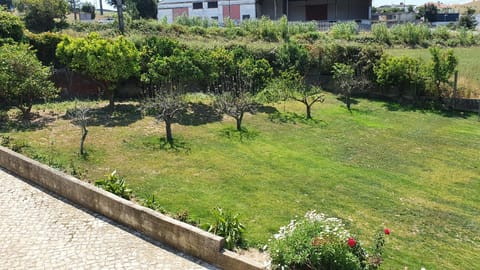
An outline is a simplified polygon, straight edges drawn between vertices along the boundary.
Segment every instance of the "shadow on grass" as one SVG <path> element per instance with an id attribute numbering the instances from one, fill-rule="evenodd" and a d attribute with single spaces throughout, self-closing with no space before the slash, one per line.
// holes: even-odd
<path id="1" fill-rule="evenodd" d="M 466 112 L 454 110 L 445 107 L 445 105 L 436 102 L 421 104 L 414 104 L 408 103 L 404 104 L 396 102 L 388 102 L 383 105 L 383 107 L 390 111 L 412 112 L 427 113 L 431 113 L 440 115 L 444 117 L 453 118 L 459 118 L 466 119 L 472 116 L 478 115 L 477 113 L 471 112 Z"/>
<path id="2" fill-rule="evenodd" d="M 276 112 L 274 113 L 269 115 L 270 122 L 271 121 L 275 123 L 286 124 L 302 124 L 320 126 L 326 126 L 327 124 L 328 123 L 323 120 L 319 120 L 311 118 L 312 119 L 308 119 L 303 115 L 292 112 L 286 112 L 284 113 Z"/>
<path id="3" fill-rule="evenodd" d="M 164 137 L 152 136 L 149 136 L 140 138 L 135 141 L 128 143 L 134 147 L 140 146 L 151 150 L 158 151 L 158 150 L 170 152 L 181 152 L 190 153 L 191 149 L 188 143 L 181 138 L 174 138 L 172 143 L 168 142 Z"/>
<path id="4" fill-rule="evenodd" d="M 275 107 L 266 105 L 265 105 L 261 105 L 263 106 L 259 106 L 258 111 L 258 112 L 262 113 L 271 114 L 280 112 Z"/>
<path id="5" fill-rule="evenodd" d="M 6 133 L 10 132 L 27 131 L 33 131 L 45 128 L 49 124 L 55 121 L 56 119 L 55 117 L 47 116 L 42 116 L 38 114 L 33 114 L 27 119 L 23 119 L 22 117 L 18 116 L 13 119 L 5 118 L 0 119 L 0 132 L 4 132 Z"/>
<path id="6" fill-rule="evenodd" d="M 350 103 L 351 105 L 355 105 L 359 104 L 359 101 L 356 99 L 352 97 L 350 99 Z M 336 100 L 337 100 L 345 104 L 346 104 L 346 101 L 344 96 L 337 96 Z"/>
<path id="7" fill-rule="evenodd" d="M 193 126 L 197 126 L 209 123 L 221 121 L 222 119 L 222 115 L 210 105 L 202 103 L 189 103 L 188 109 L 184 111 L 178 116 L 178 120 L 176 122 L 182 125 Z"/>
<path id="8" fill-rule="evenodd" d="M 226 138 L 230 140 L 241 141 L 239 142 L 255 140 L 254 139 L 259 135 L 259 132 L 254 130 L 249 130 L 246 128 L 242 128 L 242 130 L 240 131 L 233 127 L 227 127 L 225 128 L 224 128 L 219 131 L 219 135 L 224 138 Z"/>
<path id="9" fill-rule="evenodd" d="M 140 109 L 140 105 L 126 104 L 116 104 L 114 111 L 111 111 L 108 106 L 101 107 L 97 108 L 92 108 L 88 113 L 89 118 L 88 122 L 88 126 L 101 126 L 110 127 L 123 126 L 127 126 L 138 121 L 142 119 L 142 114 Z M 67 112 L 63 118 L 73 120 L 70 113 Z"/>

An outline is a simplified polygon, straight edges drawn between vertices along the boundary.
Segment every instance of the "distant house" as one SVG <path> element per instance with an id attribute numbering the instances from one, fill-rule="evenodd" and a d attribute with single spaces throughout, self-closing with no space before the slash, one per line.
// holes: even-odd
<path id="1" fill-rule="evenodd" d="M 223 0 L 219 1 L 211 0 L 160 0 L 158 4 L 158 19 L 160 20 L 165 17 L 169 23 L 173 22 L 176 17 L 183 15 L 204 17 L 217 20 L 222 23 L 225 18 L 229 18 L 239 22 L 243 20 L 265 16 L 275 20 L 286 14 L 289 21 L 339 21 L 354 20 L 356 21 L 369 20 L 371 12 L 371 0 L 268 0 Z"/>

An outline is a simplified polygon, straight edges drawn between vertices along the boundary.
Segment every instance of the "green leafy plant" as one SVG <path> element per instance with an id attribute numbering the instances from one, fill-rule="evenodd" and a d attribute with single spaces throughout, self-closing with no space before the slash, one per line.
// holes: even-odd
<path id="1" fill-rule="evenodd" d="M 151 194 L 144 199 L 142 203 L 145 207 L 152 209 L 161 213 L 164 214 L 167 212 L 161 205 L 159 201 L 156 199 L 155 195 Z"/>
<path id="2" fill-rule="evenodd" d="M 126 184 L 125 179 L 117 174 L 116 170 L 110 174 L 105 176 L 105 177 L 106 178 L 95 181 L 95 186 L 99 187 L 105 190 L 121 197 L 128 200 L 131 198 L 132 194 L 132 190 L 128 188 Z"/>
<path id="3" fill-rule="evenodd" d="M 366 249 L 362 247 L 360 241 L 356 240 L 345 227 L 341 219 L 329 217 L 315 211 L 308 211 L 304 217 L 297 220 L 292 220 L 288 225 L 281 227 L 279 232 L 269 241 L 268 248 L 272 261 L 272 269 L 377 269 L 382 262 L 382 255 L 385 242 L 384 235 L 390 234 L 390 230 L 386 229 L 377 235 L 373 251 L 370 255 Z"/>
<path id="4" fill-rule="evenodd" d="M 225 238 L 225 247 L 230 250 L 232 250 L 236 247 L 242 246 L 244 243 L 244 239 L 243 234 L 245 230 L 245 226 L 239 222 L 238 218 L 238 214 L 233 214 L 219 207 L 215 208 L 213 213 L 215 218 L 215 222 L 209 226 L 208 231 L 217 235 L 221 236 Z"/>

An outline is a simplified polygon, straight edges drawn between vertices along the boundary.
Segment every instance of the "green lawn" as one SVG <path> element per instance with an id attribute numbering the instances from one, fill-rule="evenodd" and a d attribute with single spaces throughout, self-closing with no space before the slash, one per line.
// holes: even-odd
<path id="1" fill-rule="evenodd" d="M 464 92 L 467 97 L 476 98 L 480 98 L 480 51 L 480 47 L 469 47 L 465 48 L 453 48 L 455 54 L 458 58 L 459 62 L 458 68 L 459 74 L 459 90 Z M 422 58 L 426 60 L 430 59 L 430 54 L 428 49 L 389 49 L 386 51 L 393 55 L 405 55 Z"/>
<path id="2" fill-rule="evenodd" d="M 211 221 L 211 211 L 217 205 L 239 213 L 247 228 L 247 239 L 253 244 L 264 245 L 268 238 L 291 219 L 313 209 L 344 219 L 361 240 L 368 242 L 379 228 L 388 227 L 393 231 L 388 240 L 384 269 L 421 269 L 477 269 L 480 249 L 480 123 L 474 115 L 447 115 L 437 112 L 403 109 L 395 104 L 359 99 L 351 114 L 333 95 L 328 95 L 325 104 L 314 107 L 314 117 L 317 121 L 310 124 L 281 124 L 270 122 L 267 112 L 246 117 L 244 124 L 249 130 L 258 133 L 254 139 L 229 139 L 221 136 L 221 130 L 234 124 L 230 117 L 219 121 L 208 106 L 196 105 L 199 116 L 186 115 L 182 121 L 183 125 L 174 125 L 173 134 L 186 143 L 189 151 L 168 152 L 149 146 L 163 134 L 163 127 L 150 118 L 141 118 L 133 103 L 125 103 L 112 118 L 100 117 L 92 123 L 86 145 L 90 155 L 86 162 L 76 155 L 81 130 L 58 114 L 45 126 L 14 132 L 5 128 L 1 131 L 17 139 L 27 140 L 33 149 L 67 164 L 72 161 L 86 169 L 86 177 L 92 181 L 114 169 L 127 178 L 128 183 L 139 197 L 153 193 L 170 212 L 187 209 L 194 218 L 204 222 Z M 51 106 L 36 106 L 45 115 L 72 106 L 72 102 Z M 286 110 L 303 114 L 303 108 L 295 103 L 286 103 Z M 277 109 L 283 112 L 284 107 L 282 103 Z"/>

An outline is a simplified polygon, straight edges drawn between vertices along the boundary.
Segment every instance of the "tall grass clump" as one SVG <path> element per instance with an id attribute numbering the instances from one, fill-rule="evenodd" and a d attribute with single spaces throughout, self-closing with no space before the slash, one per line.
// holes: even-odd
<path id="1" fill-rule="evenodd" d="M 343 23 L 338 23 L 333 25 L 330 30 L 331 35 L 336 39 L 340 39 L 351 40 L 352 36 L 356 35 L 357 34 L 359 29 L 358 25 L 354 22 L 341 22 Z"/>
<path id="2" fill-rule="evenodd" d="M 396 25 L 391 28 L 391 34 L 396 38 L 398 42 L 414 47 L 418 45 L 425 47 L 428 45 L 428 41 L 431 37 L 431 32 L 427 25 L 420 24 L 416 25 L 411 23 L 403 24 Z"/>
<path id="3" fill-rule="evenodd" d="M 393 44 L 392 43 L 392 39 L 393 39 L 391 32 L 390 34 L 390 31 L 385 23 L 379 23 L 377 24 L 373 24 L 372 27 L 372 33 L 375 40 L 375 41 L 389 45 Z"/>

